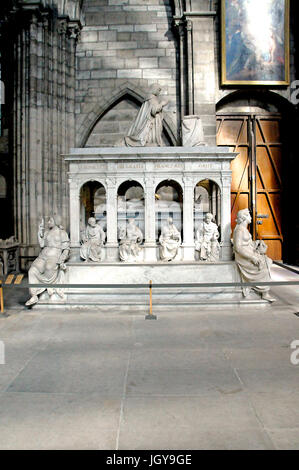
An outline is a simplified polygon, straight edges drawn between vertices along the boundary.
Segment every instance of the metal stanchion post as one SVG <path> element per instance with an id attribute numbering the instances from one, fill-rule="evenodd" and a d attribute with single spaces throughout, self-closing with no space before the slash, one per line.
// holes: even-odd
<path id="1" fill-rule="evenodd" d="M 149 314 L 145 316 L 145 319 L 151 320 L 155 319 L 156 321 L 157 317 L 157 316 L 152 314 L 152 282 L 150 279 L 149 284 L 149 291 L 150 301 L 150 305 Z"/>

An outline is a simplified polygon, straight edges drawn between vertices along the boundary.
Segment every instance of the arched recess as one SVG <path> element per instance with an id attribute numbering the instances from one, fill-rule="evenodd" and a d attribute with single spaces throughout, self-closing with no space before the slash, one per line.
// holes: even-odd
<path id="1" fill-rule="evenodd" d="M 180 183 L 174 180 L 167 180 L 163 179 L 157 185 L 155 191 L 155 221 L 156 240 L 158 240 L 163 226 L 167 221 L 168 217 L 172 218 L 175 226 L 183 237 L 183 189 Z"/>
<path id="2" fill-rule="evenodd" d="M 232 209 L 232 230 L 235 226 L 235 221 L 238 210 L 248 207 L 252 213 L 252 224 L 250 228 L 253 239 L 263 239 L 268 246 L 268 255 L 272 258 L 278 260 L 283 259 L 287 244 L 289 224 L 286 224 L 291 189 L 288 184 L 292 150 L 291 121 L 295 119 L 293 106 L 279 94 L 266 90 L 251 90 L 246 89 L 230 93 L 220 100 L 217 106 L 217 145 L 226 146 L 239 154 L 232 163 L 232 185 L 231 189 Z"/>
<path id="3" fill-rule="evenodd" d="M 141 183 L 135 180 L 125 180 L 118 186 L 117 197 L 118 227 L 118 231 L 119 235 L 125 232 L 126 227 L 128 220 L 133 218 L 135 222 L 144 235 L 144 226 L 145 222 L 144 213 L 144 189 Z"/>
<path id="4" fill-rule="evenodd" d="M 88 220 L 91 217 L 95 217 L 98 223 L 100 223 L 103 229 L 107 228 L 106 227 L 106 218 L 107 214 L 106 203 L 106 190 L 103 184 L 96 180 L 88 180 L 81 186 L 80 191 L 80 232 L 84 231 Z"/>
<path id="5" fill-rule="evenodd" d="M 147 95 L 148 91 L 135 86 L 134 84 L 128 82 L 115 89 L 114 93 L 108 98 L 101 98 L 91 111 L 87 115 L 77 132 L 77 140 L 76 145 L 79 147 L 85 147 L 89 137 L 94 128 L 104 115 L 116 105 L 126 98 L 140 107 Z M 175 125 L 165 111 L 163 122 L 163 132 L 169 142 L 169 145 L 174 146 L 178 145 L 175 135 L 176 133 Z"/>
<path id="6" fill-rule="evenodd" d="M 220 232 L 221 218 L 221 193 L 219 185 L 211 179 L 205 179 L 197 182 L 194 189 L 194 230 L 196 231 L 201 223 L 203 222 L 204 218 L 207 213 L 212 213 L 214 217 L 214 220 L 218 226 Z"/>

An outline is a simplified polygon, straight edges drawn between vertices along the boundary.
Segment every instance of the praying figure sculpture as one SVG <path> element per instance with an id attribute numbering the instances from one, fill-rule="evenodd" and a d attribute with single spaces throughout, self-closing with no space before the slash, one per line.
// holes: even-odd
<path id="1" fill-rule="evenodd" d="M 134 147 L 155 146 L 163 146 L 162 136 L 163 122 L 163 108 L 167 105 L 168 101 L 167 99 L 161 99 L 159 96 L 161 92 L 161 88 L 157 83 L 151 87 L 151 92 L 144 101 L 137 116 L 135 121 L 130 128 L 127 135 L 124 139 L 126 146 Z"/>
<path id="2" fill-rule="evenodd" d="M 80 256 L 83 260 L 87 261 L 91 260 L 92 261 L 97 262 L 101 261 L 103 253 L 103 249 L 102 248 L 104 244 L 106 236 L 104 231 L 100 225 L 96 221 L 95 217 L 90 217 L 88 220 L 88 224 L 86 228 L 85 232 L 82 238 L 82 244 L 80 250 Z"/>
<path id="3" fill-rule="evenodd" d="M 141 244 L 143 240 L 143 234 L 139 227 L 135 223 L 134 218 L 129 218 L 128 223 L 125 227 L 121 229 L 120 234 L 119 252 L 120 260 L 126 262 L 134 262 L 139 261 L 140 255 L 142 249 Z"/>
<path id="4" fill-rule="evenodd" d="M 173 223 L 173 218 L 169 217 L 166 224 L 162 227 L 161 234 L 159 238 L 160 248 L 160 259 L 163 261 L 169 261 L 173 260 L 176 256 L 179 248 L 181 244 L 181 236 L 178 230 Z"/>
<path id="5" fill-rule="evenodd" d="M 69 256 L 70 248 L 70 241 L 67 233 L 61 226 L 56 224 L 54 218 L 49 217 L 46 231 L 43 218 L 39 226 L 38 237 L 39 244 L 42 250 L 37 258 L 33 262 L 28 273 L 29 284 L 45 284 L 45 287 L 37 287 L 29 289 L 31 297 L 24 305 L 31 306 L 37 303 L 39 299 L 38 295 L 47 290 L 50 297 L 55 293 L 59 295 L 63 300 L 65 292 L 60 288 L 48 286 L 48 284 L 59 284 L 63 283 L 66 267 L 65 262 Z"/>
<path id="6" fill-rule="evenodd" d="M 272 262 L 270 258 L 266 256 L 267 246 L 262 240 L 253 241 L 250 233 L 247 228 L 252 220 L 248 209 L 241 209 L 237 215 L 237 224 L 234 230 L 233 237 L 233 246 L 236 262 L 240 272 L 242 281 L 253 283 L 260 281 L 261 282 L 268 282 L 271 278 L 270 269 Z M 253 289 L 260 293 L 263 299 L 273 303 L 276 299 L 269 294 L 270 286 L 257 286 Z M 245 298 L 252 288 L 245 286 L 242 291 Z"/>
<path id="7" fill-rule="evenodd" d="M 214 217 L 212 213 L 207 213 L 204 218 L 204 222 L 200 225 L 196 231 L 195 240 L 195 248 L 199 253 L 199 259 L 202 261 L 215 262 L 219 260 L 220 246 L 218 240 L 219 236 L 219 232 L 216 223 L 212 222 Z"/>

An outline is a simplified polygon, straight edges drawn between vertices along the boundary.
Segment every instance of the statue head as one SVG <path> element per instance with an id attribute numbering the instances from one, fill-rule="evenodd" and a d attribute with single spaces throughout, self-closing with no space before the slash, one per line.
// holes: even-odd
<path id="1" fill-rule="evenodd" d="M 174 224 L 173 223 L 173 221 L 172 217 L 168 217 L 167 219 L 167 223 L 170 225 Z"/>
<path id="2" fill-rule="evenodd" d="M 158 96 L 161 92 L 161 87 L 160 85 L 156 83 L 155 85 L 154 83 L 151 87 L 151 93 L 156 96 Z"/>
<path id="3" fill-rule="evenodd" d="M 50 216 L 48 220 L 48 228 L 51 229 L 56 226 L 55 220 L 53 216 Z"/>
<path id="4" fill-rule="evenodd" d="M 206 222 L 210 223 L 213 219 L 214 217 L 212 213 L 206 213 L 204 219 Z"/>
<path id="5" fill-rule="evenodd" d="M 51 229 L 55 227 L 55 226 L 61 229 L 64 229 L 62 225 L 61 226 L 62 219 L 60 215 L 59 214 L 55 214 L 53 215 L 48 215 L 50 216 L 46 217 L 47 221 L 47 225 L 49 229 Z"/>
<path id="6" fill-rule="evenodd" d="M 252 221 L 251 216 L 248 208 L 240 210 L 239 210 L 237 215 L 237 219 L 236 220 L 237 224 L 240 224 L 246 221 L 249 223 Z"/>
<path id="7" fill-rule="evenodd" d="M 92 226 L 93 227 L 97 226 L 96 225 L 96 219 L 94 217 L 90 217 L 88 220 L 88 224 Z"/>

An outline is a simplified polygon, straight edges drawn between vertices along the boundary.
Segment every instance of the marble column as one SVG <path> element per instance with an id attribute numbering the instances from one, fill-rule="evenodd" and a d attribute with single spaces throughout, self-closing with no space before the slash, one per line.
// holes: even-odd
<path id="1" fill-rule="evenodd" d="M 180 119 L 182 120 L 185 115 L 188 114 L 187 105 L 187 93 L 188 93 L 186 84 L 187 82 L 187 70 L 188 70 L 187 66 L 186 53 L 185 54 L 186 48 L 186 24 L 184 18 L 175 18 L 174 21 L 175 31 L 177 32 L 179 47 L 179 59 L 180 93 Z"/>
<path id="2" fill-rule="evenodd" d="M 184 186 L 183 199 L 183 261 L 194 261 L 194 187 L 193 178 L 189 176 L 184 176 L 183 179 Z"/>
<path id="3" fill-rule="evenodd" d="M 226 175 L 221 178 L 222 182 L 222 186 L 221 191 L 222 195 L 221 200 L 221 242 L 222 240 L 221 259 L 224 261 L 232 260 L 231 232 L 231 192 L 230 194 L 231 186 L 231 175 Z"/>
<path id="4" fill-rule="evenodd" d="M 155 228 L 155 181 L 153 177 L 147 177 L 145 185 L 145 231 L 144 254 L 144 260 L 148 262 L 153 262 L 157 260 L 156 251 Z"/>
<path id="5" fill-rule="evenodd" d="M 80 246 L 80 190 L 77 182 L 71 179 L 69 180 L 70 204 L 70 214 L 72 214 L 72 217 L 70 217 L 70 232 L 71 248 L 75 248 Z"/>
<path id="6" fill-rule="evenodd" d="M 106 261 L 115 261 L 119 260 L 118 251 L 118 226 L 117 203 L 117 192 L 116 177 L 106 177 L 106 193 L 107 221 L 106 256 Z"/>

